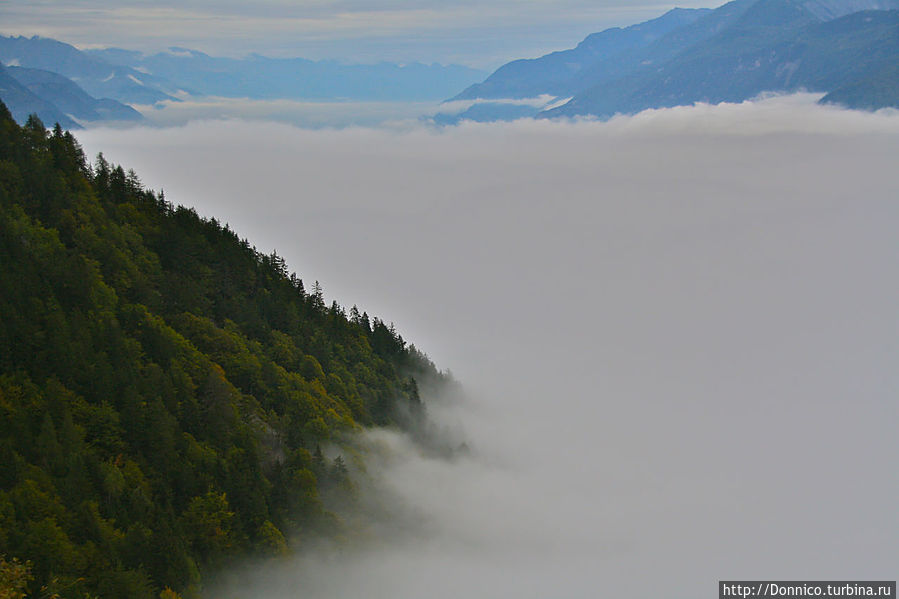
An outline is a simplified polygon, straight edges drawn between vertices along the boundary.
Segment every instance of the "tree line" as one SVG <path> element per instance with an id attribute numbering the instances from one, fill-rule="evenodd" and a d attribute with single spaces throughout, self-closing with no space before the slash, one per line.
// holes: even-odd
<path id="1" fill-rule="evenodd" d="M 313 535 L 334 534 L 342 524 L 321 499 L 325 489 L 353 493 L 344 458 L 326 459 L 321 449 L 364 425 L 411 426 L 422 413 L 419 384 L 444 384 L 449 377 L 389 325 L 358 310 L 325 303 L 318 283 L 309 291 L 279 255 L 261 253 L 228 226 L 166 201 L 163 193 L 145 189 L 137 175 L 99 157 L 90 165 L 74 136 L 57 126 L 49 132 L 36 116 L 20 127 L 0 102 L 0 597 L 194 598 L 202 592 L 204 576 L 240 557 L 280 555 L 295 549 Z"/>

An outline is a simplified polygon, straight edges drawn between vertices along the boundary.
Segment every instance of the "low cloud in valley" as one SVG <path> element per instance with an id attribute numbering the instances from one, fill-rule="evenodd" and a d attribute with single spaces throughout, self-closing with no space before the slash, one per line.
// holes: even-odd
<path id="1" fill-rule="evenodd" d="M 858 113 L 817 105 L 806 95 L 739 104 L 657 110 L 603 122 L 524 121 L 434 128 L 412 123 L 383 128 L 305 129 L 271 123 L 197 121 L 180 128 L 94 129 L 77 134 L 87 151 L 135 169 L 150 188 L 164 188 L 168 199 L 224 221 L 263 251 L 277 250 L 308 284 L 321 280 L 326 296 L 396 322 L 400 332 L 463 382 L 468 398 L 456 405 L 431 404 L 432 417 L 465 439 L 472 451 L 451 460 L 428 457 L 396 433 L 373 433 L 382 449 L 368 469 L 379 496 L 390 497 L 396 518 L 362 543 L 247 569 L 228 583 L 234 597 L 500 598 L 713 597 L 719 579 L 878 579 L 894 578 L 899 534 L 896 424 L 899 420 L 899 286 L 896 224 L 899 220 L 899 113 Z"/>

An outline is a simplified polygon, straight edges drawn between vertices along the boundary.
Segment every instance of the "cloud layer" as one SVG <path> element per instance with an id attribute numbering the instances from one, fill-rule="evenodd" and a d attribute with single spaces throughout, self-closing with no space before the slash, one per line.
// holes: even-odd
<path id="1" fill-rule="evenodd" d="M 654 17 L 673 7 L 673 3 L 647 3 L 630 0 L 572 0 L 538 1 L 508 0 L 439 2 L 435 0 L 323 1 L 290 2 L 279 0 L 260 0 L 255 2 L 163 1 L 148 3 L 142 0 L 9 0 L 0 4 L 0 30 L 5 34 L 44 35 L 82 46 L 109 45 L 156 52 L 172 45 L 185 46 L 217 54 L 233 56 L 255 52 L 267 55 L 338 59 L 360 62 L 397 61 L 454 62 L 494 68 L 509 60 L 523 56 L 537 56 L 574 45 L 589 33 L 613 26 L 628 25 Z M 707 0 L 694 0 L 686 6 L 712 6 Z"/>
<path id="2" fill-rule="evenodd" d="M 713 593 L 718 579 L 889 579 L 897 556 L 896 391 L 899 387 L 899 296 L 895 156 L 899 155 L 899 115 L 857 113 L 816 106 L 805 96 L 751 103 L 658 110 L 603 123 L 527 121 L 436 130 L 413 126 L 385 129 L 305 130 L 271 124 L 197 122 L 180 129 L 92 130 L 78 134 L 88 151 L 135 168 L 152 188 L 164 187 L 168 198 L 224 220 L 263 250 L 277 249 L 304 279 L 321 279 L 327 294 L 397 322 L 402 333 L 459 375 L 473 399 L 450 409 L 434 408 L 437 419 L 464 430 L 475 453 L 449 463 L 420 456 L 401 439 L 384 433 L 380 441 L 394 449 L 374 471 L 404 518 L 366 546 L 242 573 L 234 596 L 308 597 L 697 597 Z"/>
<path id="3" fill-rule="evenodd" d="M 423 118 L 436 113 L 443 107 L 438 101 L 407 102 L 307 101 L 283 99 L 267 100 L 252 100 L 240 98 L 206 97 L 201 99 L 186 99 L 179 101 L 167 101 L 154 105 L 141 105 L 135 106 L 151 125 L 165 127 L 177 127 L 195 120 L 237 120 L 278 122 L 304 128 L 373 127 L 417 117 Z"/>

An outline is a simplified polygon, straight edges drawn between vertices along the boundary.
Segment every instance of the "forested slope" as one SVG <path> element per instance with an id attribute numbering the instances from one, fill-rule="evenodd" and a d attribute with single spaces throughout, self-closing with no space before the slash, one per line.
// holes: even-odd
<path id="1" fill-rule="evenodd" d="M 162 194 L 144 190 L 136 175 L 99 159 L 90 166 L 73 136 L 57 127 L 49 133 L 35 117 L 21 128 L 0 103 L 0 562 L 0 587 L 8 592 L 18 587 L 29 596 L 128 598 L 194 596 L 201 590 L 204 575 L 242 556 L 283 554 L 313 534 L 327 534 L 341 526 L 320 499 L 323 490 L 344 485 L 348 473 L 341 458 L 326 459 L 320 450 L 362 425 L 409 424 L 421 411 L 418 383 L 441 383 L 445 378 L 427 358 L 380 320 L 324 303 L 317 283 L 309 292 L 278 256 L 261 254 L 228 227 L 166 202 Z"/>

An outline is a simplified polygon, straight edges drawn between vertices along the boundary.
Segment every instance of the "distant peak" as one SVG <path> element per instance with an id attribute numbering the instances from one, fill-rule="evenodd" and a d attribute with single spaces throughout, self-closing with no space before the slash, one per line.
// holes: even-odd
<path id="1" fill-rule="evenodd" d="M 830 20 L 865 10 L 892 10 L 899 9 L 899 0 L 805 0 L 802 5 L 812 13 L 823 20 Z"/>
<path id="2" fill-rule="evenodd" d="M 167 53 L 174 56 L 183 57 L 198 57 L 207 56 L 202 52 L 184 47 L 176 46 L 172 46 L 167 49 Z"/>

